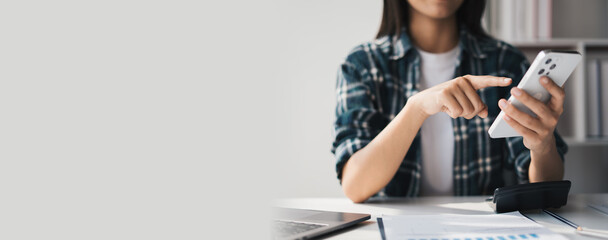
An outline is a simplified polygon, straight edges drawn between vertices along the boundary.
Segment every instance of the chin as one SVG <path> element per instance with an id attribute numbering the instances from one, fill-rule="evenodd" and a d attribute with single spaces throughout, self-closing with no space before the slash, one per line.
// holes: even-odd
<path id="1" fill-rule="evenodd" d="M 435 9 L 437 10 L 424 14 L 427 15 L 429 17 L 436 19 L 444 19 L 449 17 L 455 14 L 456 11 L 451 11 L 444 9 Z"/>
<path id="2" fill-rule="evenodd" d="M 454 15 L 463 2 L 465 0 L 407 0 L 412 9 L 421 14 L 431 18 L 438 19 L 442 19 L 450 17 Z"/>

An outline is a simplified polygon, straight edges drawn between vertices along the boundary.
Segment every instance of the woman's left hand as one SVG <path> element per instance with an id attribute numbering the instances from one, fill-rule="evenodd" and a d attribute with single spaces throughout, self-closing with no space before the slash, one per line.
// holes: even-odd
<path id="1" fill-rule="evenodd" d="M 565 93 L 564 89 L 555 84 L 549 77 L 544 76 L 539 79 L 542 86 L 547 89 L 551 96 L 550 101 L 545 104 L 530 95 L 524 91 L 516 87 L 511 89 L 511 94 L 519 101 L 525 105 L 538 116 L 536 118 L 519 110 L 505 99 L 501 99 L 498 105 L 505 113 L 504 119 L 511 127 L 523 136 L 525 146 L 532 151 L 543 153 L 549 151 L 555 146 L 555 139 L 553 133 L 559 118 L 563 112 Z"/>

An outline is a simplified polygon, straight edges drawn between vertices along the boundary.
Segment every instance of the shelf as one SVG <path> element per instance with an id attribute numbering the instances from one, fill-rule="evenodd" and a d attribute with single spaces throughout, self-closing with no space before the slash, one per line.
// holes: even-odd
<path id="1" fill-rule="evenodd" d="M 576 48 L 579 44 L 583 44 L 584 46 L 593 47 L 608 47 L 608 39 L 569 39 L 566 38 L 562 39 L 549 39 L 541 40 L 513 41 L 509 42 L 514 46 L 520 48 L 545 48 L 549 47 L 560 48 Z"/>
<path id="2" fill-rule="evenodd" d="M 564 141 L 568 144 L 569 147 L 575 146 L 573 147 L 592 147 L 596 146 L 601 147 L 608 146 L 608 138 L 591 138 L 583 140 L 579 140 L 574 138 L 568 137 L 564 137 Z"/>

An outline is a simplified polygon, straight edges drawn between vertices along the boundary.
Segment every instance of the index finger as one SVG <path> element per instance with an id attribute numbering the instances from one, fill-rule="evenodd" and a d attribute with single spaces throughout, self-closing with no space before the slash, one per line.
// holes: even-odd
<path id="1" fill-rule="evenodd" d="M 491 76 L 487 75 L 483 76 L 465 75 L 466 76 L 462 76 L 469 81 L 475 89 L 476 90 L 488 87 L 492 87 L 496 86 L 503 87 L 509 86 L 511 84 L 512 80 L 511 78 L 501 77 Z"/>

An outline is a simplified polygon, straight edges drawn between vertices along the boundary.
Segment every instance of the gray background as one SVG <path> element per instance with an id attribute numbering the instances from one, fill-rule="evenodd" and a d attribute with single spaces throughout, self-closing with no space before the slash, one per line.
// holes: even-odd
<path id="1" fill-rule="evenodd" d="M 553 12 L 552 10 L 553 24 L 552 33 L 555 38 L 608 38 L 608 1 L 604 0 L 583 0 L 579 1 L 563 0 L 553 0 Z"/>
<path id="2" fill-rule="evenodd" d="M 288 121 L 279 125 L 286 135 L 286 148 L 280 151 L 285 154 L 277 168 L 282 180 L 278 183 L 280 190 L 279 196 L 294 197 L 343 196 L 335 171 L 335 160 L 330 151 L 332 140 L 332 133 L 334 117 L 336 76 L 339 66 L 352 48 L 361 43 L 373 39 L 379 26 L 382 8 L 382 1 L 354 1 L 341 0 L 337 1 L 292 1 L 284 7 L 290 17 L 285 21 L 289 28 L 286 38 L 289 45 L 283 53 L 286 67 L 286 74 L 279 79 L 285 86 L 281 88 L 283 109 L 279 112 L 288 116 Z"/>
<path id="3" fill-rule="evenodd" d="M 260 239 L 269 232 L 266 224 L 269 202 L 272 196 L 269 173 L 276 170 L 272 160 L 278 158 L 280 113 L 279 76 L 285 74 L 272 71 L 280 67 L 279 51 L 287 47 L 282 31 L 280 5 L 270 1 L 145 1 L 141 0 L 79 1 L 3 1 L 0 5 L 0 239 L 240 239 L 253 236 Z"/>

